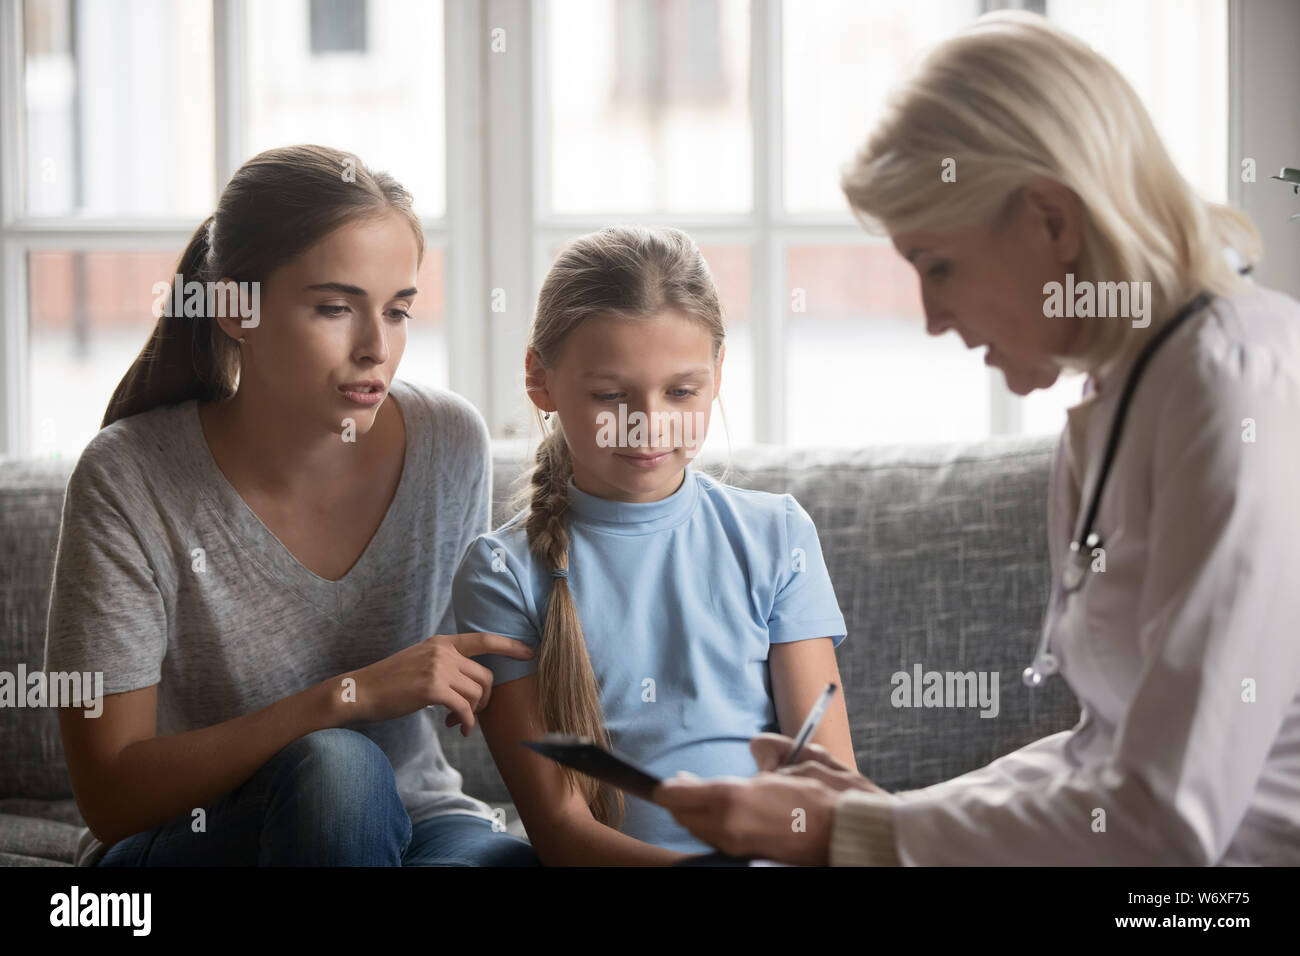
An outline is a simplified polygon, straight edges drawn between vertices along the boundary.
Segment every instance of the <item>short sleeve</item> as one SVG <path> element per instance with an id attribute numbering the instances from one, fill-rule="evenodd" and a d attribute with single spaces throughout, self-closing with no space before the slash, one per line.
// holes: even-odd
<path id="1" fill-rule="evenodd" d="M 831 637 L 835 648 L 846 638 L 846 627 L 823 556 L 816 528 L 811 518 L 792 496 L 785 494 L 785 531 L 778 582 L 778 589 L 768 621 L 769 643 L 783 643 L 821 637 Z"/>
<path id="2" fill-rule="evenodd" d="M 64 500 L 48 609 L 44 669 L 49 671 L 102 673 L 105 695 L 131 691 L 159 683 L 168 634 L 166 606 L 156 582 L 156 576 L 137 536 L 112 494 L 113 482 L 89 459 L 87 449 L 71 475 Z"/>
<path id="3" fill-rule="evenodd" d="M 469 547 L 459 566 L 453 584 L 452 605 L 457 633 L 480 632 L 495 634 L 521 641 L 535 650 L 540 642 L 538 631 L 524 599 L 520 581 L 526 570 L 495 535 L 480 535 Z M 536 658 L 527 661 L 488 653 L 474 658 L 493 672 L 494 684 L 501 684 L 537 672 Z"/>

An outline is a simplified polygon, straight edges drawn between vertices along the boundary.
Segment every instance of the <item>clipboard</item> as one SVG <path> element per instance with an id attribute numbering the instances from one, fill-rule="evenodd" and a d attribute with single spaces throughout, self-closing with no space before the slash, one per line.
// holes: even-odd
<path id="1" fill-rule="evenodd" d="M 520 741 L 524 746 L 563 765 L 576 770 L 648 802 L 652 802 L 652 792 L 662 781 L 616 751 L 605 749 L 591 738 L 578 735 L 551 733 L 535 741 Z"/>
<path id="2" fill-rule="evenodd" d="M 563 765 L 567 766 L 649 802 L 653 802 L 651 794 L 661 780 L 615 751 L 605 749 L 591 738 L 577 735 L 551 733 L 535 741 L 520 741 L 524 746 Z M 716 852 L 689 856 L 677 864 L 685 866 L 786 866 L 781 863 L 749 857 L 734 857 Z"/>

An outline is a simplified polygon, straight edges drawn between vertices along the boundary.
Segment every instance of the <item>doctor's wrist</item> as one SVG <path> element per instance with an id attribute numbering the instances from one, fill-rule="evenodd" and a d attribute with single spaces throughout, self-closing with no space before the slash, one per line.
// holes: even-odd
<path id="1" fill-rule="evenodd" d="M 899 799 L 889 794 L 847 789 L 836 801 L 832 822 L 829 859 L 831 866 L 901 866 L 902 862 L 896 849 L 893 810 Z"/>

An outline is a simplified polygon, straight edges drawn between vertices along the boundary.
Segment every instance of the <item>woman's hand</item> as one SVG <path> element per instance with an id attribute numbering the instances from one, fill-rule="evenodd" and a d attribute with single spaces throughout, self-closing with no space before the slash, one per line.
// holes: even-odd
<path id="1" fill-rule="evenodd" d="M 837 791 L 852 789 L 883 793 L 887 792 L 856 771 L 839 762 L 820 745 L 815 743 L 806 744 L 799 753 L 801 761 L 788 767 L 779 767 L 780 762 L 786 757 L 794 743 L 793 739 L 777 733 L 762 733 L 751 739 L 750 747 L 760 772 L 773 772 L 812 778 Z"/>
<path id="2" fill-rule="evenodd" d="M 455 635 L 435 635 L 360 670 L 343 676 L 356 680 L 351 696 L 344 688 L 341 709 L 345 720 L 381 721 L 404 716 L 424 707 L 438 705 L 447 706 L 456 720 L 461 723 L 463 736 L 469 736 L 476 722 L 474 715 L 488 705 L 493 677 L 491 670 L 470 658 L 485 654 L 497 654 L 524 660 L 533 658 L 533 650 L 523 642 L 493 634 L 475 632 Z"/>
<path id="3" fill-rule="evenodd" d="M 653 792 L 654 802 L 670 811 L 677 822 L 702 841 L 732 856 L 765 858 L 798 865 L 826 866 L 829 861 L 829 846 L 837 793 L 817 781 L 787 774 L 763 772 L 750 779 L 729 776 L 705 780 L 682 775 L 664 780 Z"/>
<path id="4" fill-rule="evenodd" d="M 779 768 L 780 761 L 789 753 L 795 741 L 781 734 L 763 733 L 751 739 L 750 748 L 760 771 L 754 778 L 722 777 L 703 781 L 687 773 L 664 781 L 654 790 L 654 801 L 672 812 L 676 821 L 701 840 L 730 855 L 758 857 L 804 865 L 828 865 L 831 828 L 840 791 L 852 789 L 883 793 L 887 792 L 837 760 L 818 744 L 808 744 L 800 751 L 801 763 Z"/>

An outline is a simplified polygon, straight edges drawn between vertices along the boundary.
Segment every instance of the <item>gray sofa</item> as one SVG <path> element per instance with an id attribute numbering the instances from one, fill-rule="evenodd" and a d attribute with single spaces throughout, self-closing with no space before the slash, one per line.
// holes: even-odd
<path id="1" fill-rule="evenodd" d="M 1074 726 L 1080 713 L 1077 702 L 1058 677 L 1030 692 L 1019 678 L 1033 651 L 1049 586 L 1044 521 L 1047 480 L 1054 439 L 1025 437 L 956 445 L 871 447 L 855 450 L 789 450 L 758 447 L 735 451 L 728 480 L 738 486 L 793 493 L 814 519 L 850 636 L 837 651 L 859 768 L 887 790 L 913 789 L 966 772 L 1032 740 Z M 70 460 L 0 460 L 0 672 L 40 668 L 51 571 Z M 73 802 L 55 713 L 49 710 L 0 707 L 0 865 L 71 865 L 84 825 Z M 890 675 L 919 666 L 928 671 L 998 674 L 999 714 L 981 718 L 978 707 L 894 707 Z M 511 830 L 523 834 L 509 797 L 479 733 L 465 740 L 454 727 L 442 735 L 448 760 L 464 773 L 464 791 L 505 809 Z M 522 467 L 520 444 L 507 442 L 495 448 L 496 525 L 505 519 L 509 486 Z"/>

